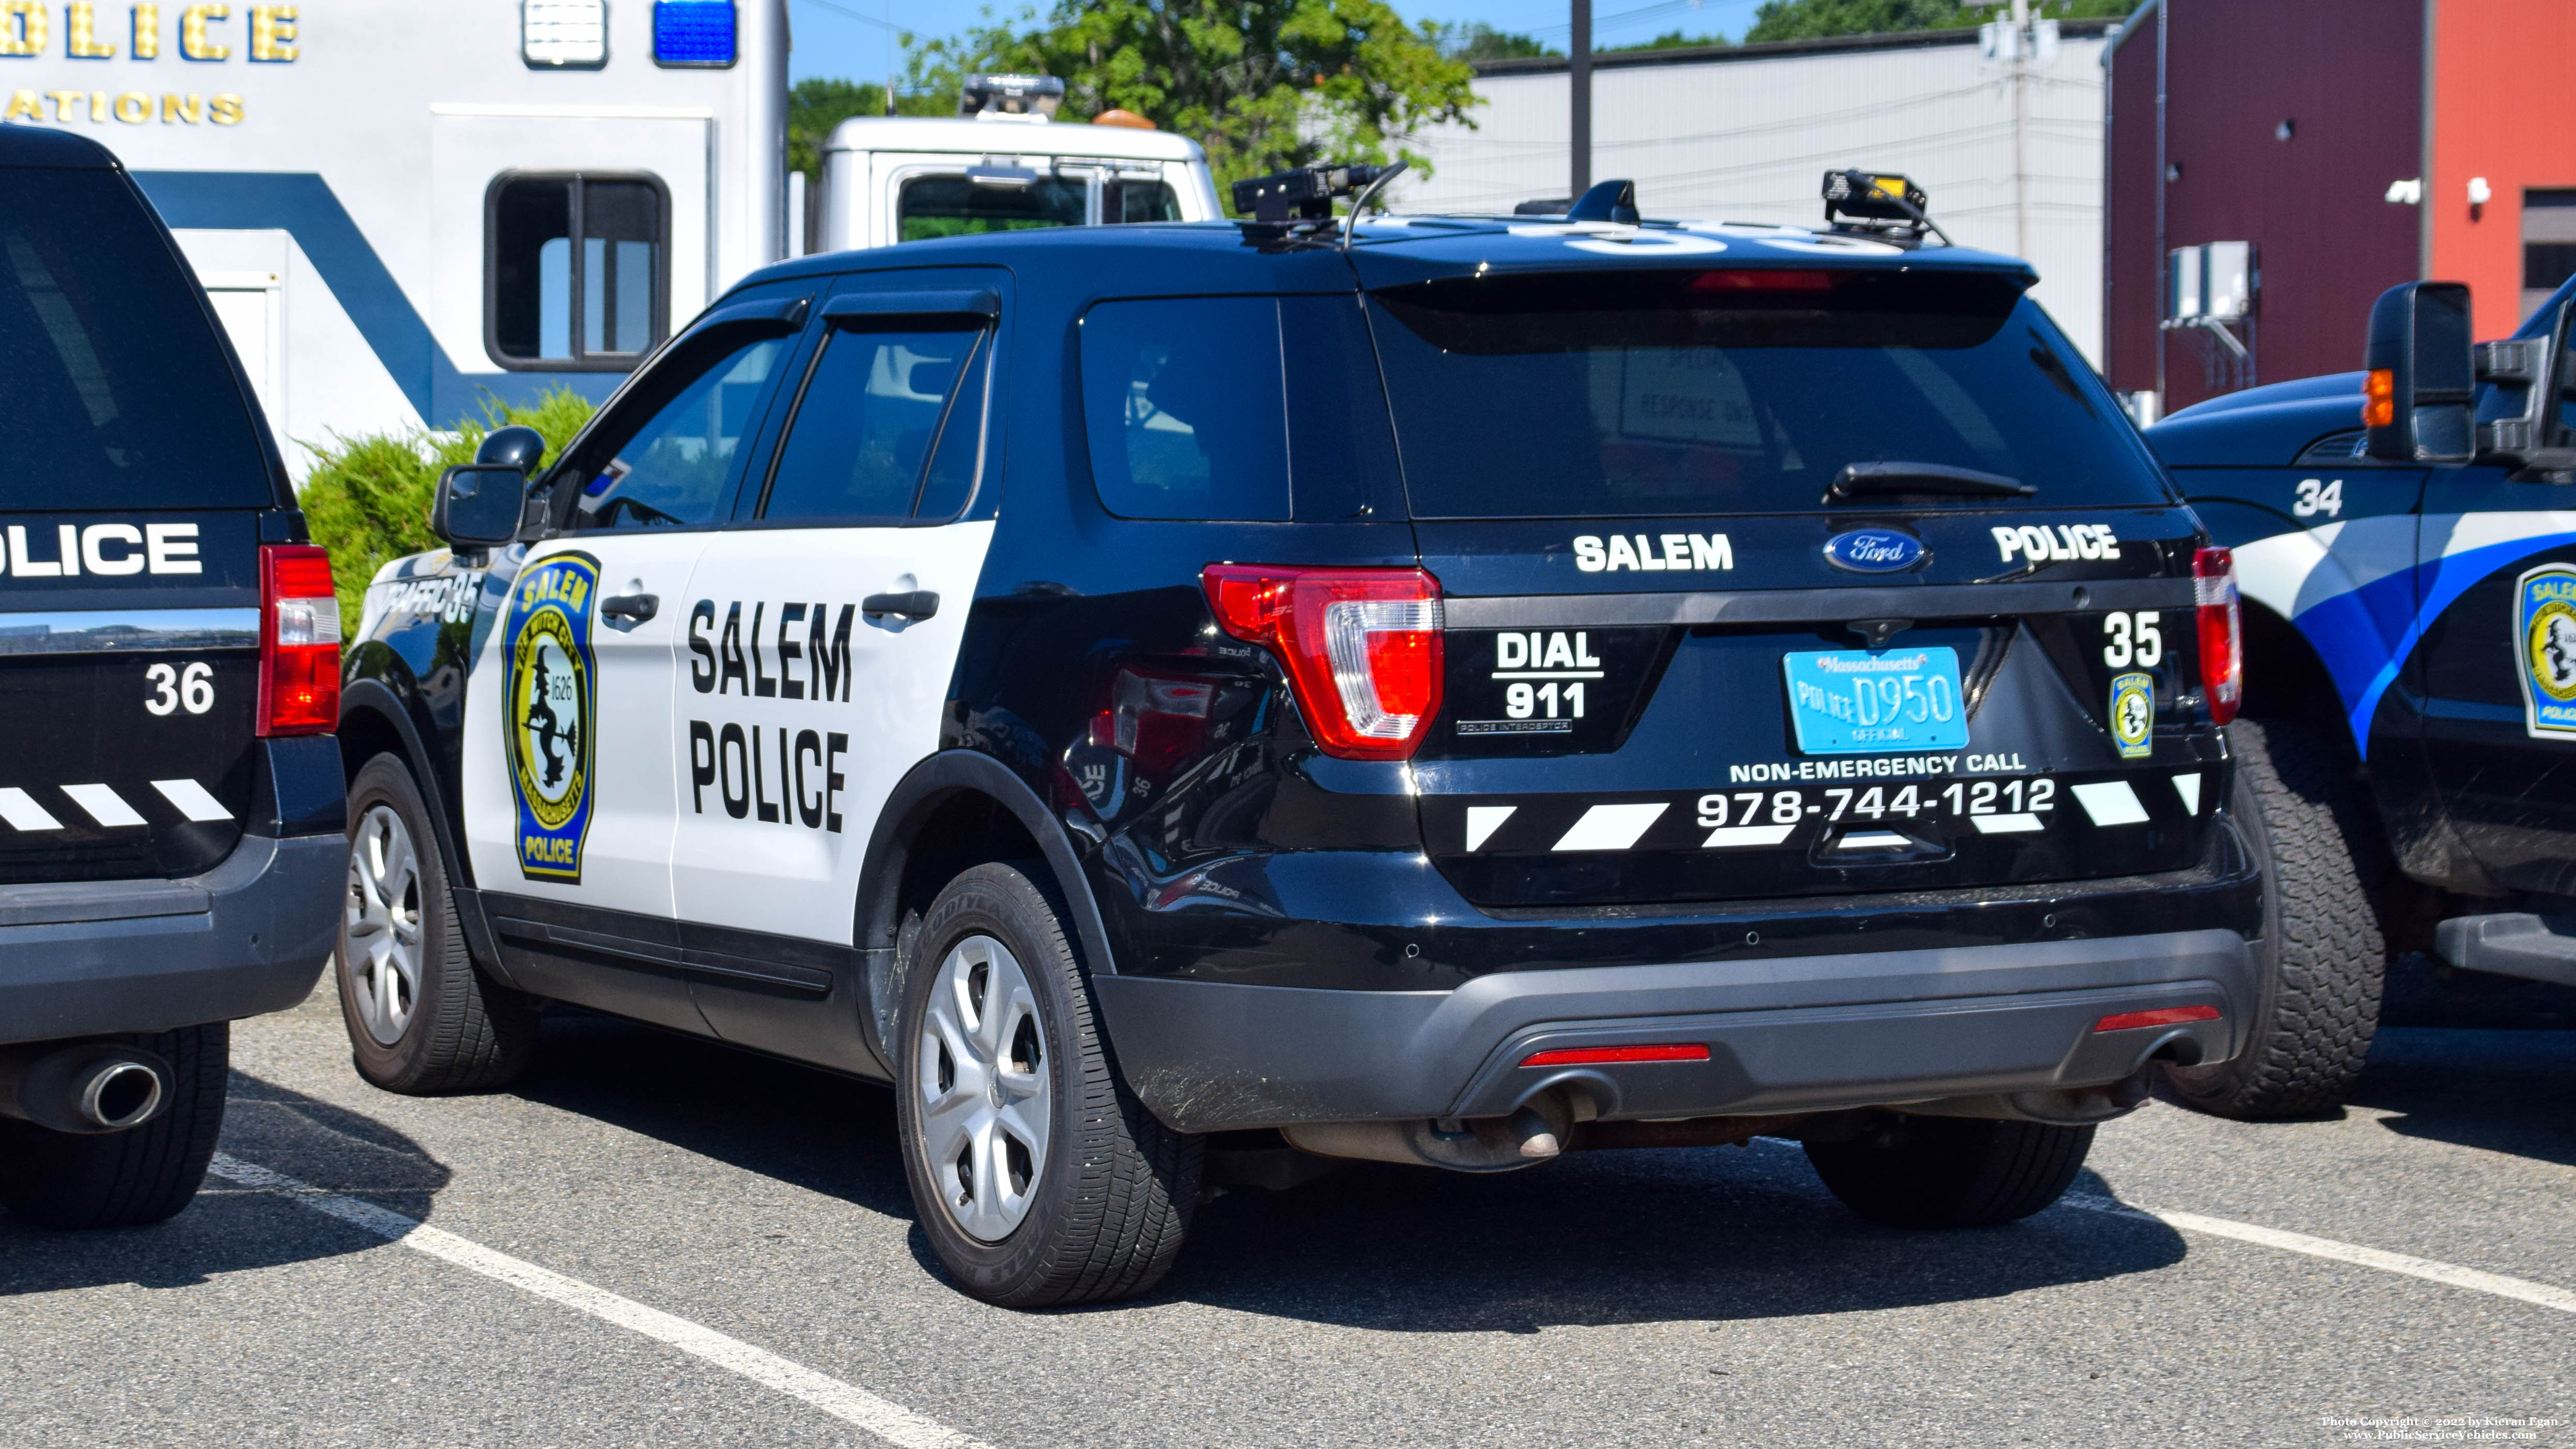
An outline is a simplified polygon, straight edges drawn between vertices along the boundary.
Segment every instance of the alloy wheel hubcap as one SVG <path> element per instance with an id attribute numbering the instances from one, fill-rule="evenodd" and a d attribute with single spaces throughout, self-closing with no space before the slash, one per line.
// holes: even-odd
<path id="1" fill-rule="evenodd" d="M 418 856 L 405 824 L 390 806 L 376 805 L 366 812 L 352 841 L 344 922 L 342 969 L 360 1017 L 372 1038 L 383 1047 L 398 1044 L 410 1022 L 418 1001 L 422 956 L 422 905 Z"/>
<path id="2" fill-rule="evenodd" d="M 1019 962 L 1001 942 L 979 934 L 958 943 L 940 963 L 918 1041 L 915 1081 L 922 1143 L 941 1205 L 959 1229 L 982 1242 L 999 1242 L 1026 1218 L 1044 1167 L 1051 1130 L 1050 1069 L 1033 992 Z"/>

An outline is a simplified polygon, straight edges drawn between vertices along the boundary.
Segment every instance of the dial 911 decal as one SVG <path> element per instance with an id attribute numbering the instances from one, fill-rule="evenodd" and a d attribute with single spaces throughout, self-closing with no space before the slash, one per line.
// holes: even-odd
<path id="1" fill-rule="evenodd" d="M 2516 584 L 2516 633 L 2522 658 L 2520 681 L 2526 705 L 2527 734 L 2535 738 L 2576 738 L 2576 567 L 2559 562 L 2523 572 Z"/>
<path id="2" fill-rule="evenodd" d="M 598 562 L 586 553 L 552 555 L 521 573 L 512 592 L 503 638 L 505 727 L 504 742 L 518 814 L 516 850 L 525 877 L 578 885 L 590 810 L 596 712 L 596 669 L 592 643 L 593 610 L 598 590 Z"/>

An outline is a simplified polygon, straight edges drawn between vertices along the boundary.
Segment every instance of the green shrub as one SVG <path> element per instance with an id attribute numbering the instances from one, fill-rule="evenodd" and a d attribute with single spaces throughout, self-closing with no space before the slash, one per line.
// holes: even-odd
<path id="1" fill-rule="evenodd" d="M 438 477 L 447 466 L 471 461 L 483 438 L 498 427 L 515 424 L 533 426 L 547 441 L 547 463 L 593 414 L 594 403 L 560 385 L 545 392 L 533 406 L 506 406 L 487 398 L 481 418 L 462 422 L 454 433 L 442 436 L 419 429 L 348 437 L 334 433 L 328 445 L 310 445 L 317 461 L 298 494 L 312 537 L 330 553 L 346 637 L 355 641 L 366 586 L 386 561 L 443 546 L 428 527 L 429 510 Z"/>

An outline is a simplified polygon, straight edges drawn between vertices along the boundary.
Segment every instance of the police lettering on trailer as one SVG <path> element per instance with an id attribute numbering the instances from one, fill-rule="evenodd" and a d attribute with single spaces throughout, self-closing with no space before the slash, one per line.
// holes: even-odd
<path id="1" fill-rule="evenodd" d="M 688 626 L 692 687 L 697 693 L 820 703 L 848 703 L 854 674 L 850 650 L 857 605 L 820 603 L 752 601 L 747 626 L 743 601 L 728 601 L 718 631 L 716 602 L 705 598 L 693 603 Z M 695 719 L 688 721 L 693 813 L 704 814 L 710 785 L 728 816 L 841 833 L 845 824 L 838 799 L 847 782 L 839 763 L 850 742 L 846 732 Z"/>

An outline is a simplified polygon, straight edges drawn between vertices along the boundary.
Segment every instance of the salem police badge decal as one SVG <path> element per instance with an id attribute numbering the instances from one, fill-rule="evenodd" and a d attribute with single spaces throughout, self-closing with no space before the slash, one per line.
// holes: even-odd
<path id="1" fill-rule="evenodd" d="M 2520 683 L 2526 706 L 2526 731 L 2533 738 L 2576 738 L 2576 565 L 2557 563 L 2534 568 L 2520 575 L 2515 591 L 2516 635 L 2521 656 Z"/>
<path id="2" fill-rule="evenodd" d="M 2154 717 L 2154 680 L 2150 674 L 2132 671 L 2112 678 L 2109 708 L 2109 729 L 2119 755 L 2123 759 L 2144 758 L 2151 754 Z"/>
<path id="3" fill-rule="evenodd" d="M 517 852 L 525 877 L 577 885 L 590 814 L 597 695 L 591 626 L 599 576 L 598 561 L 584 553 L 551 555 L 520 573 L 510 597 L 502 646 L 506 669 L 503 692 L 504 744 L 517 803 Z"/>

